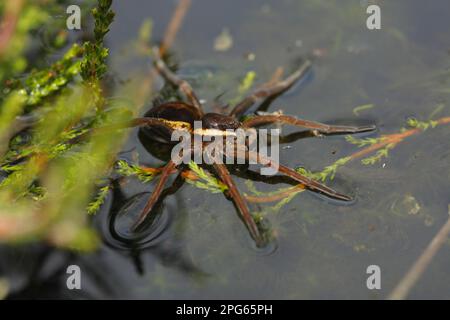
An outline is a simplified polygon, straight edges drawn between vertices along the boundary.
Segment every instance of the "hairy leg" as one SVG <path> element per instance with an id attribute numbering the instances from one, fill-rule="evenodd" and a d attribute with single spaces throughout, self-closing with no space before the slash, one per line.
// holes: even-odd
<path id="1" fill-rule="evenodd" d="M 170 175 L 175 168 L 176 164 L 170 160 L 165 166 L 162 171 L 160 178 L 152 194 L 146 204 L 144 208 L 141 212 L 137 220 L 131 229 L 135 230 L 144 222 L 147 217 L 151 212 L 154 206 L 159 199 L 165 185 Z"/>
<path id="2" fill-rule="evenodd" d="M 227 185 L 229 193 L 239 212 L 241 217 L 250 233 L 252 237 L 256 242 L 258 246 L 263 245 L 263 239 L 253 218 L 244 199 L 238 190 L 228 170 L 224 164 L 213 164 L 214 167 L 221 180 Z"/>
<path id="3" fill-rule="evenodd" d="M 170 70 L 161 58 L 159 54 L 159 49 L 155 47 L 153 51 L 154 53 L 154 63 L 157 70 L 166 80 L 175 86 L 179 88 L 179 89 L 187 98 L 191 104 L 199 110 L 202 114 L 204 113 L 200 102 L 192 88 L 188 82 L 180 78 L 174 73 Z"/>
<path id="4" fill-rule="evenodd" d="M 352 126 L 330 125 L 325 124 L 317 122 L 300 119 L 293 116 L 283 115 L 260 115 L 249 118 L 242 123 L 243 127 L 248 128 L 254 127 L 267 124 L 276 123 L 287 124 L 295 126 L 302 127 L 312 130 L 316 134 L 320 133 L 323 134 L 353 133 L 365 132 L 375 130 L 376 126 L 372 125 L 362 126 Z"/>
<path id="5" fill-rule="evenodd" d="M 265 166 L 271 166 L 278 167 L 279 172 L 299 182 L 305 186 L 312 191 L 321 193 L 331 198 L 340 200 L 345 201 L 350 201 L 353 199 L 346 195 L 342 194 L 327 186 L 303 175 L 294 170 L 280 164 L 254 151 L 248 151 L 245 160 L 251 160 L 257 163 L 261 164 Z"/>
<path id="6" fill-rule="evenodd" d="M 256 90 L 236 105 L 230 113 L 230 115 L 237 117 L 242 115 L 255 103 L 261 100 L 269 98 L 277 95 L 281 93 L 289 88 L 308 71 L 311 65 L 311 61 L 306 61 L 301 67 L 287 78 L 283 80 L 277 82 L 267 87 L 263 87 Z"/>

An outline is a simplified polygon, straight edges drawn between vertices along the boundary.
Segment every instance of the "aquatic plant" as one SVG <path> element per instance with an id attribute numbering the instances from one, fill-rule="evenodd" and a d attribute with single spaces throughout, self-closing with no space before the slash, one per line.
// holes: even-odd
<path id="1" fill-rule="evenodd" d="M 104 199 L 108 189 L 104 186 L 100 188 L 100 193 L 90 202 L 96 187 L 111 169 L 115 153 L 119 151 L 123 138 L 123 132 L 114 132 L 108 135 L 95 135 L 85 138 L 87 130 L 122 120 L 128 107 L 108 109 L 105 105 L 100 82 L 106 71 L 107 50 L 103 45 L 103 39 L 114 16 L 110 8 L 112 1 L 100 0 L 97 7 L 92 11 L 95 20 L 94 39 L 81 45 L 74 43 L 61 58 L 49 67 L 31 71 L 25 78 L 14 78 L 16 74 L 22 72 L 25 68 L 15 68 L 11 74 L 1 73 L 13 79 L 6 82 L 0 115 L 2 150 L 0 165 L 2 177 L 0 181 L 0 241 L 19 241 L 43 239 L 55 245 L 82 250 L 92 250 L 98 242 L 96 234 L 88 225 L 86 211 L 93 213 Z M 23 50 L 16 51 L 12 45 L 2 46 L 1 63 L 8 63 L 9 59 L 17 60 L 25 52 L 27 43 L 31 41 L 26 35 L 47 16 L 49 7 L 34 5 L 26 1 L 8 2 L 5 14 L 15 14 L 17 32 L 7 41 L 23 43 Z M 15 50 L 15 56 L 10 58 L 9 50 Z M 65 6 L 51 2 L 47 6 Z M 17 7 L 9 8 L 14 3 Z M 5 147 L 11 137 L 9 146 Z"/>

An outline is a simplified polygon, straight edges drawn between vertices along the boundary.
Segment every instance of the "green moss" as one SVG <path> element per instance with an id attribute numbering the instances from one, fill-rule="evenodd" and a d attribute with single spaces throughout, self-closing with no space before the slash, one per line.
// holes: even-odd
<path id="1" fill-rule="evenodd" d="M 187 180 L 187 182 L 197 187 L 198 188 L 206 190 L 213 193 L 222 193 L 228 189 L 226 185 L 213 176 L 209 174 L 205 171 L 192 160 L 189 164 L 189 168 L 198 176 L 199 180 Z"/>
<path id="2" fill-rule="evenodd" d="M 145 169 L 138 165 L 134 164 L 130 164 L 127 162 L 123 160 L 119 160 L 116 165 L 117 169 L 115 170 L 121 175 L 131 177 L 136 177 L 141 181 L 145 183 L 151 182 L 155 177 L 156 176 L 156 172 L 152 171 L 146 171 Z"/>
<path id="3" fill-rule="evenodd" d="M 9 73 L 1 73 L 0 76 L 14 74 L 17 80 L 9 80 L 3 90 L 4 96 L 0 104 L 0 144 L 6 150 L 0 150 L 0 167 L 2 174 L 0 185 L 0 224 L 7 225 L 12 222 L 21 225 L 20 229 L 9 228 L 9 233 L 0 233 L 0 241 L 32 241 L 38 239 L 46 239 L 55 245 L 76 250 L 93 250 L 98 244 L 98 236 L 87 224 L 86 212 L 94 214 L 105 200 L 110 186 L 100 187 L 97 195 L 93 199 L 99 180 L 110 174 L 114 157 L 123 141 L 123 132 L 113 132 L 107 135 L 85 135 L 91 128 L 123 121 L 131 112 L 124 113 L 125 108 L 103 108 L 100 114 L 97 109 L 100 104 L 105 107 L 103 94 L 100 88 L 100 82 L 106 71 L 107 48 L 103 47 L 103 37 L 107 33 L 114 14 L 110 11 L 111 1 L 100 0 L 97 8 L 92 11 L 95 21 L 94 42 L 86 42 L 83 46 L 73 43 L 61 58 L 48 67 L 33 70 L 25 77 L 19 77 L 24 68 L 23 55 L 30 43 L 27 35 L 21 34 L 45 22 L 49 15 L 45 8 L 29 5 L 24 7 L 12 45 L 17 55 L 10 61 L 9 51 L 1 59 L 0 70 L 4 70 L 4 64 L 12 61 L 18 65 Z M 36 120 L 30 123 L 27 132 L 16 136 L 8 143 L 16 116 L 29 112 Z"/>

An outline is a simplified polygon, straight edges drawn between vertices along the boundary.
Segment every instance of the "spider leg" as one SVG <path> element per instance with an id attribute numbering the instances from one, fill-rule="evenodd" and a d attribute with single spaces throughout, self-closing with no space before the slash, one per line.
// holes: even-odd
<path id="1" fill-rule="evenodd" d="M 170 70 L 162 59 L 159 53 L 159 50 L 156 46 L 153 50 L 154 54 L 154 63 L 156 68 L 160 75 L 166 79 L 170 83 L 177 87 L 182 93 L 186 95 L 191 104 L 199 110 L 202 114 L 204 113 L 200 102 L 193 90 L 191 86 L 187 81 L 180 78 L 174 73 Z"/>
<path id="2" fill-rule="evenodd" d="M 166 197 L 175 193 L 182 187 L 185 181 L 185 180 L 182 173 L 184 169 L 180 169 L 179 168 L 177 177 L 174 180 L 171 186 L 168 187 L 162 191 L 157 203 L 154 208 L 155 208 L 157 204 L 164 200 Z"/>
<path id="3" fill-rule="evenodd" d="M 164 167 L 162 171 L 161 176 L 152 194 L 146 204 L 144 208 L 141 212 L 137 220 L 132 227 L 132 230 L 136 230 L 145 220 L 152 210 L 154 206 L 158 201 L 163 190 L 164 186 L 168 179 L 171 173 L 176 166 L 174 162 L 170 160 Z"/>
<path id="4" fill-rule="evenodd" d="M 100 127 L 91 129 L 84 133 L 72 139 L 67 142 L 69 144 L 74 144 L 79 142 L 91 136 L 101 134 L 107 134 L 113 131 L 117 130 L 130 128 L 144 126 L 161 126 L 166 128 L 171 133 L 177 129 L 186 130 L 190 129 L 190 124 L 179 121 L 170 121 L 165 119 L 148 117 L 144 117 L 140 118 L 136 118 L 129 121 L 107 125 Z"/>
<path id="5" fill-rule="evenodd" d="M 255 222 L 251 215 L 247 205 L 244 199 L 238 190 L 228 170 L 224 164 L 215 163 L 213 166 L 217 172 L 220 178 L 225 184 L 228 188 L 229 193 L 240 213 L 241 217 L 250 233 L 252 237 L 257 243 L 258 247 L 263 244 L 263 239 Z"/>
<path id="6" fill-rule="evenodd" d="M 305 138 L 314 137 L 314 134 L 310 131 L 298 131 L 285 135 L 280 135 L 279 138 L 279 143 L 281 144 L 292 143 L 294 142 Z"/>
<path id="7" fill-rule="evenodd" d="M 325 124 L 317 122 L 300 119 L 293 116 L 283 115 L 258 115 L 260 116 L 255 116 L 243 121 L 242 126 L 246 128 L 249 128 L 266 124 L 275 123 L 289 124 L 294 126 L 303 127 L 311 130 L 316 136 L 318 133 L 325 134 L 353 133 L 365 132 L 375 130 L 376 126 L 372 125 L 362 126 L 352 126 L 330 125 Z"/>
<path id="8" fill-rule="evenodd" d="M 346 201 L 350 201 L 353 199 L 346 195 L 342 194 L 327 186 L 314 180 L 307 177 L 288 167 L 282 165 L 264 156 L 257 152 L 253 151 L 249 151 L 245 158 L 246 160 L 250 159 L 265 166 L 273 166 L 278 167 L 279 172 L 299 182 L 305 186 L 312 191 L 322 193 L 328 197 L 340 200 Z M 239 157 L 239 153 L 237 156 Z"/>
<path id="9" fill-rule="evenodd" d="M 289 88 L 308 71 L 311 65 L 311 61 L 306 61 L 298 70 L 285 79 L 277 82 L 270 86 L 264 87 L 257 89 L 252 93 L 236 105 L 230 113 L 231 116 L 239 117 L 244 113 L 255 103 L 263 99 L 273 97 L 281 93 Z"/>

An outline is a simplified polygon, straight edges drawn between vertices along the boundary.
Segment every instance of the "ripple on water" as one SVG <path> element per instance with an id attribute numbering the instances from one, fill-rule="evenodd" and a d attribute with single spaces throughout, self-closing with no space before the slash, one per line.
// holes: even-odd
<path id="1" fill-rule="evenodd" d="M 163 206 L 154 212 L 154 219 L 146 222 L 137 230 L 133 232 L 132 227 L 137 219 L 139 214 L 148 200 L 151 193 L 147 192 L 143 192 L 135 195 L 126 200 L 118 210 L 112 211 L 109 214 L 103 229 L 103 234 L 107 243 L 116 248 L 127 249 L 131 248 L 136 249 L 141 249 L 154 246 L 162 241 L 170 224 L 171 219 L 170 210 L 164 210 Z"/>

